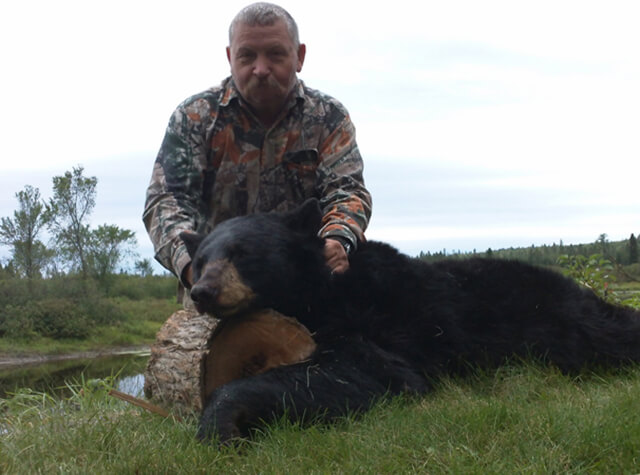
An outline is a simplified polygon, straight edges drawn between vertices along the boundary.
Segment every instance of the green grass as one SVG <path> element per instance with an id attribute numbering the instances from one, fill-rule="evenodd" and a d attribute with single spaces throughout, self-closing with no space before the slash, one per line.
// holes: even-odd
<path id="1" fill-rule="evenodd" d="M 153 343 L 157 332 L 166 319 L 174 312 L 183 307 L 175 302 L 175 298 L 169 299 L 149 298 L 141 300 L 134 300 L 124 297 L 103 299 L 113 305 L 123 317 L 112 324 L 95 326 L 86 339 L 56 339 L 33 335 L 24 338 L 16 337 L 0 337 L 0 352 L 13 355 L 20 354 L 55 354 L 86 351 L 113 347 L 147 345 Z"/>
<path id="2" fill-rule="evenodd" d="M 0 473 L 483 473 L 637 473 L 640 465 L 640 368 L 576 377 L 565 376 L 552 368 L 526 364 L 505 367 L 497 371 L 458 380 L 445 380 L 430 394 L 420 399 L 402 398 L 382 402 L 362 417 L 347 418 L 331 426 L 313 425 L 305 428 L 283 422 L 274 424 L 238 449 L 223 449 L 198 443 L 194 438 L 196 419 L 178 422 L 147 413 L 107 396 L 104 389 L 86 384 L 68 399 L 58 400 L 39 394 L 20 394 L 0 402 Z"/>

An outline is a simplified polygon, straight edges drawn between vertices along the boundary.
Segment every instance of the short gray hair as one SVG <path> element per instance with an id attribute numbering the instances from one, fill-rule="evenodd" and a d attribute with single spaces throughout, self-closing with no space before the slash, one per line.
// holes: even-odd
<path id="1" fill-rule="evenodd" d="M 264 2 L 259 2 L 250 5 L 244 8 L 235 16 L 230 25 L 229 30 L 229 44 L 231 44 L 235 28 L 237 24 L 242 23 L 251 26 L 270 26 L 281 20 L 285 22 L 287 29 L 296 49 L 300 44 L 297 24 L 291 15 L 283 8 L 275 4 Z"/>

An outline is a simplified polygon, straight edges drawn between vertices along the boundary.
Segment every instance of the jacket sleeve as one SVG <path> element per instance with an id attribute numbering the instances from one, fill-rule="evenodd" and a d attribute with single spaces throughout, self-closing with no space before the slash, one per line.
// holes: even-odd
<path id="1" fill-rule="evenodd" d="M 206 158 L 204 147 L 204 134 L 201 133 L 202 123 L 196 107 L 181 106 L 176 109 L 170 120 L 161 147 L 155 162 L 151 179 L 146 195 L 143 221 L 154 247 L 156 260 L 180 278 L 186 266 L 191 260 L 179 235 L 181 231 L 198 229 L 198 225 L 202 220 L 202 210 L 203 204 L 202 191 L 203 169 Z"/>
<path id="2" fill-rule="evenodd" d="M 370 193 L 365 187 L 363 176 L 363 162 L 355 138 L 355 128 L 347 114 L 335 129 L 331 131 L 320 147 L 319 186 L 320 203 L 324 214 L 322 226 L 319 235 L 323 237 L 335 236 L 347 239 L 355 248 L 358 242 L 365 240 L 364 232 L 370 219 L 372 202 Z"/>

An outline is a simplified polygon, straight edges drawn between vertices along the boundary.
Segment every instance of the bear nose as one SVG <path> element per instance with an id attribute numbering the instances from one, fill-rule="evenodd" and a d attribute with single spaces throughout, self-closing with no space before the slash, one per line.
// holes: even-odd
<path id="1" fill-rule="evenodd" d="M 190 295 L 194 303 L 208 303 L 210 304 L 214 302 L 218 296 L 219 292 L 218 288 L 205 285 L 196 284 L 191 288 Z"/>

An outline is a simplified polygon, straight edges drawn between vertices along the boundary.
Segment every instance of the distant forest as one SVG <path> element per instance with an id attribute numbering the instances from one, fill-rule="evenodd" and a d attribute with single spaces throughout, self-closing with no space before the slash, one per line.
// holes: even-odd
<path id="1" fill-rule="evenodd" d="M 629 239 L 618 241 L 609 241 L 606 234 L 601 234 L 595 242 L 584 244 L 572 244 L 566 245 L 562 243 L 549 245 L 502 249 L 496 250 L 488 249 L 482 252 L 449 252 L 445 250 L 435 253 L 423 252 L 417 257 L 425 261 L 430 262 L 445 258 L 458 259 L 473 257 L 492 257 L 524 261 L 535 265 L 550 266 L 558 266 L 558 260 L 563 256 L 573 256 L 580 255 L 585 256 L 600 255 L 609 260 L 615 265 L 624 267 L 631 274 L 640 278 L 640 262 L 638 254 L 638 243 L 635 235 L 631 234 Z"/>

